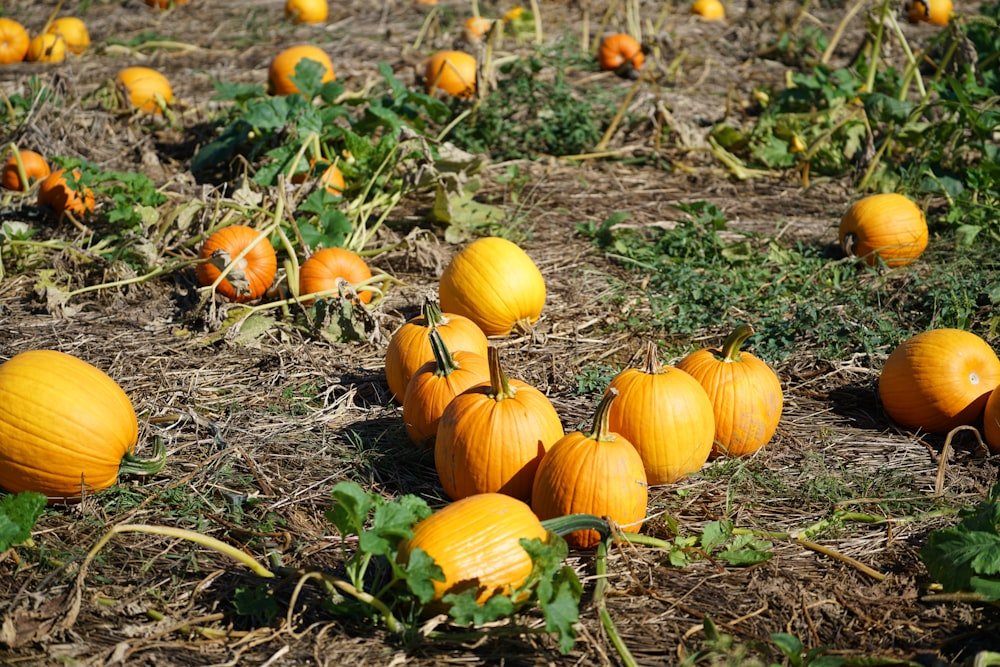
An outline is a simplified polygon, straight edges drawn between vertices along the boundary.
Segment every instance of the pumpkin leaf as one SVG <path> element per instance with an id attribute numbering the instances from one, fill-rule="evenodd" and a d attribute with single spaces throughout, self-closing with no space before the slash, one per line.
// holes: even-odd
<path id="1" fill-rule="evenodd" d="M 430 555 L 420 548 L 415 548 L 410 552 L 404 575 L 409 588 L 418 598 L 421 603 L 425 604 L 432 601 L 435 593 L 433 581 L 445 582 L 445 578 L 443 572 Z"/>
<path id="2" fill-rule="evenodd" d="M 370 511 L 374 503 L 373 498 L 358 484 L 354 482 L 340 482 L 333 487 L 332 494 L 334 501 L 333 507 L 326 512 L 326 517 L 337 529 L 341 536 L 352 535 L 360 535 L 363 531 Z"/>
<path id="3" fill-rule="evenodd" d="M 25 492 L 4 496 L 0 501 L 0 552 L 5 551 L 13 546 L 24 542 L 30 538 L 32 529 L 47 504 L 47 499 L 45 495 L 33 492 Z"/>
<path id="4" fill-rule="evenodd" d="M 514 611 L 514 601 L 509 597 L 502 594 L 493 595 L 481 605 L 477 601 L 478 591 L 474 586 L 459 593 L 450 593 L 443 596 L 442 601 L 450 605 L 449 614 L 458 625 L 473 625 L 477 627 L 504 617 L 510 616 Z"/>

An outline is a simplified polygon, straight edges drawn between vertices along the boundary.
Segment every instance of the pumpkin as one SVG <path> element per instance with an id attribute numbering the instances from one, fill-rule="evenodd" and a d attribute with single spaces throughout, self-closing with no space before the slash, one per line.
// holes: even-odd
<path id="1" fill-rule="evenodd" d="M 545 302 L 546 288 L 542 274 L 527 254 L 513 242 L 499 237 L 486 237 L 474 241 L 455 256 L 446 268 L 439 281 L 439 300 L 444 311 L 463 315 L 474 321 L 488 336 L 509 334 L 513 328 L 527 333 L 540 316 Z"/>
<path id="2" fill-rule="evenodd" d="M 691 13 L 699 16 L 706 20 L 720 20 L 725 18 L 725 8 L 720 0 L 696 0 L 691 6 Z"/>
<path id="3" fill-rule="evenodd" d="M 434 356 L 434 360 L 423 365 L 415 372 L 407 386 L 403 404 L 404 427 L 412 442 L 420 448 L 428 448 L 434 445 L 440 418 L 448 404 L 453 398 L 467 389 L 489 379 L 489 365 L 487 359 L 473 352 L 461 350 L 451 353 L 437 329 L 432 328 L 428 335 Z"/>
<path id="4" fill-rule="evenodd" d="M 285 6 L 285 16 L 297 23 L 322 23 L 327 21 L 329 10 L 327 0 L 287 0 Z"/>
<path id="5" fill-rule="evenodd" d="M 477 77 L 477 63 L 475 57 L 462 51 L 439 51 L 431 56 L 425 64 L 424 79 L 428 94 L 433 94 L 437 89 L 453 96 L 463 98 L 471 97 L 475 93 Z"/>
<path id="6" fill-rule="evenodd" d="M 647 478 L 643 461 L 633 444 L 609 428 L 610 409 L 619 392 L 612 387 L 604 395 L 598 407 L 589 434 L 578 431 L 567 434 L 553 444 L 538 466 L 532 490 L 532 507 L 541 520 L 578 513 L 607 517 L 627 532 L 637 533 L 646 515 L 648 500 Z M 600 534 L 594 530 L 577 530 L 564 536 L 568 544 L 582 548 L 594 548 L 600 540 Z"/>
<path id="7" fill-rule="evenodd" d="M 82 491 L 92 492 L 107 488 L 116 482 L 120 465 L 130 456 L 138 437 L 137 417 L 129 398 L 117 383 L 98 368 L 74 356 L 53 350 L 35 350 L 18 354 L 0 366 L 0 487 L 11 493 L 30 491 L 44 494 L 51 499 L 78 500 Z"/>
<path id="8" fill-rule="evenodd" d="M 840 245 L 846 255 L 860 257 L 870 266 L 877 266 L 881 261 L 890 267 L 898 267 L 910 264 L 922 254 L 928 244 L 928 229 L 923 213 L 917 205 L 903 195 L 889 193 L 871 195 L 860 200 L 850 207 L 841 220 L 839 228 Z"/>
<path id="9" fill-rule="evenodd" d="M 75 182 L 71 186 L 67 181 L 65 169 L 57 169 L 41 181 L 38 188 L 37 199 L 39 205 L 49 207 L 60 219 L 66 212 L 81 217 L 94 210 L 95 204 L 95 196 L 89 187 L 79 184 L 81 173 L 75 169 L 70 173 Z"/>
<path id="10" fill-rule="evenodd" d="M 33 62 L 59 63 L 65 60 L 67 47 L 65 41 L 60 35 L 49 33 L 44 33 L 36 36 L 30 40 L 26 56 L 26 60 Z"/>
<path id="11" fill-rule="evenodd" d="M 363 258 L 348 250 L 341 248 L 326 248 L 313 253 L 301 266 L 299 272 L 299 295 L 305 295 L 337 289 L 339 281 L 343 280 L 353 287 L 370 279 L 372 275 L 370 268 Z M 373 294 L 368 291 L 359 291 L 357 297 L 363 303 L 370 303 Z"/>
<path id="12" fill-rule="evenodd" d="M 645 55 L 639 42 L 633 36 L 623 33 L 617 33 L 604 38 L 599 47 L 597 54 L 597 59 L 600 69 L 606 71 L 614 71 L 624 76 L 634 77 L 644 63 Z"/>
<path id="13" fill-rule="evenodd" d="M 428 336 L 430 329 L 437 329 L 450 351 L 471 351 L 486 359 L 488 353 L 488 339 L 475 323 L 463 316 L 449 313 L 445 314 L 435 302 L 427 300 L 422 309 L 422 314 L 405 322 L 391 337 L 385 353 L 385 372 L 389 388 L 395 400 L 402 404 L 405 397 L 406 388 L 412 375 L 424 364 L 435 360 Z"/>
<path id="14" fill-rule="evenodd" d="M 651 342 L 647 344 L 644 365 L 640 368 L 626 368 L 612 379 L 608 389 L 616 389 L 620 395 L 611 406 L 609 414 L 609 428 L 633 444 L 644 462 L 648 482 L 655 485 L 672 483 L 698 470 L 704 465 L 712 451 L 715 431 L 714 407 L 706 391 L 696 379 L 678 368 L 664 368 L 659 361 L 655 344 Z"/>
<path id="15" fill-rule="evenodd" d="M 298 88 L 289 78 L 295 75 L 295 68 L 301 60 L 309 60 L 317 63 L 325 69 L 321 79 L 322 84 L 336 80 L 333 65 L 328 55 L 321 48 L 311 45 L 297 45 L 288 48 L 278 54 L 270 63 L 268 75 L 269 90 L 272 95 L 286 95 L 300 92 Z"/>
<path id="16" fill-rule="evenodd" d="M 45 158 L 37 152 L 29 150 L 19 150 L 17 156 L 13 155 L 6 160 L 0 170 L 0 185 L 9 190 L 27 191 L 32 182 L 46 178 L 51 173 L 49 165 Z M 22 182 L 18 169 L 18 156 L 19 156 L 27 182 Z"/>
<path id="17" fill-rule="evenodd" d="M 691 353 L 678 362 L 676 367 L 688 373 L 702 385 L 713 404 L 715 421 L 714 453 L 719 455 L 742 456 L 755 452 L 770 441 L 779 423 L 783 405 L 783 394 L 780 382 L 774 371 L 764 362 L 750 353 L 741 350 L 741 346 L 755 331 L 750 325 L 745 324 L 736 328 L 725 340 L 721 348 L 705 348 Z"/>
<path id="18" fill-rule="evenodd" d="M 86 51 L 89 47 L 91 43 L 89 33 L 85 24 L 82 20 L 76 17 L 62 17 L 54 20 L 50 25 L 47 32 L 61 36 L 65 42 L 67 48 L 71 53 L 79 55 Z"/>
<path id="19" fill-rule="evenodd" d="M 922 430 L 943 435 L 962 424 L 978 425 L 990 394 L 1000 383 L 1000 360 L 988 343 L 974 333 L 953 328 L 940 328 L 919 333 L 902 342 L 890 353 L 879 376 L 878 391 L 883 407 L 890 418 L 906 428 Z"/>
<path id="20" fill-rule="evenodd" d="M 983 436 L 991 453 L 995 455 L 1000 454 L 1000 391 L 995 390 L 990 393 L 984 408 L 983 427 Z"/>
<path id="21" fill-rule="evenodd" d="M 450 504 L 414 524 L 412 538 L 401 541 L 397 559 L 405 565 L 415 550 L 420 549 L 429 555 L 442 570 L 444 581 L 433 580 L 435 601 L 450 593 L 457 594 L 470 589 L 477 591 L 477 601 L 481 604 L 496 593 L 508 594 L 522 585 L 532 571 L 532 559 L 519 542 L 532 539 L 547 540 L 548 533 L 527 504 L 508 495 L 492 493 L 471 496 Z"/>
<path id="22" fill-rule="evenodd" d="M 261 298 L 272 284 L 277 270 L 277 256 L 269 240 L 257 230 L 244 225 L 230 225 L 214 232 L 206 239 L 199 252 L 199 257 L 204 260 L 196 266 L 196 273 L 199 283 L 206 287 L 212 285 L 226 267 L 234 264 L 215 289 L 231 301 L 246 302 Z M 248 252 L 240 256 L 249 247 Z"/>
<path id="23" fill-rule="evenodd" d="M 23 61 L 27 54 L 30 41 L 30 37 L 27 31 L 21 23 L 9 18 L 0 17 L 0 64 L 10 64 Z"/>
<path id="24" fill-rule="evenodd" d="M 473 16 L 466 19 L 463 25 L 464 29 L 464 37 L 466 41 L 475 44 L 479 43 L 487 34 L 493 25 L 493 21 L 481 16 Z"/>
<path id="25" fill-rule="evenodd" d="M 541 391 L 522 381 L 508 378 L 501 367 L 497 349 L 491 346 L 488 351 L 489 381 L 472 387 L 454 397 L 444 410 L 439 422 L 434 450 L 436 469 L 444 491 L 453 500 L 477 494 L 499 492 L 530 502 L 535 473 L 547 449 L 563 436 L 564 432 L 559 416 L 549 400 Z"/>
<path id="26" fill-rule="evenodd" d="M 907 7 L 907 14 L 911 22 L 927 22 L 933 25 L 940 26 L 946 26 L 951 18 L 953 11 L 953 4 L 952 0 L 910 0 Z"/>
<path id="27" fill-rule="evenodd" d="M 116 83 L 123 92 L 125 96 L 133 107 L 145 113 L 161 113 L 166 106 L 173 102 L 173 95 L 170 82 L 163 74 L 151 68 L 136 66 L 122 69 L 116 76 Z"/>

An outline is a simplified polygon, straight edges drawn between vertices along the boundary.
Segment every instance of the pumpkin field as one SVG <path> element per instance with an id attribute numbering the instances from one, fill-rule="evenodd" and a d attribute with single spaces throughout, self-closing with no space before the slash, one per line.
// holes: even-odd
<path id="1" fill-rule="evenodd" d="M 1000 3 L 951 0 L 345 0 L 4 0 L 0 8 L 0 657 L 2 665 L 624 665 L 747 666 L 1000 665 L 1000 236 Z"/>

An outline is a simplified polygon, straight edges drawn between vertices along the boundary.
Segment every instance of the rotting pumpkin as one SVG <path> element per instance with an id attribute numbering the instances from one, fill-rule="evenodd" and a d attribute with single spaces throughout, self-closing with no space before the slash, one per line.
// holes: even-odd
<path id="1" fill-rule="evenodd" d="M 44 494 L 52 501 L 76 502 L 82 495 L 111 487 L 121 473 L 150 474 L 163 467 L 162 450 L 157 460 L 145 462 L 134 457 L 133 453 L 138 437 L 137 417 L 131 402 L 122 388 L 103 371 L 77 357 L 54 350 L 34 350 L 20 353 L 0 365 L 0 487 L 11 493 L 30 491 Z"/>
<path id="2" fill-rule="evenodd" d="M 200 284 L 206 287 L 211 286 L 228 266 L 228 272 L 215 289 L 231 301 L 246 302 L 261 298 L 272 285 L 277 269 L 277 257 L 271 242 L 258 231 L 246 225 L 231 225 L 213 232 L 201 247 L 199 255 L 203 261 L 197 265 L 196 274 Z"/>

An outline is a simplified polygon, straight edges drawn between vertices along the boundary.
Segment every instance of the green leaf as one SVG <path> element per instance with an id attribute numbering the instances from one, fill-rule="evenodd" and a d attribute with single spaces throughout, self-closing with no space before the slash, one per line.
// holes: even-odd
<path id="1" fill-rule="evenodd" d="M 711 553 L 716 547 L 720 546 L 729 540 L 732 535 L 733 525 L 732 521 L 711 521 L 706 524 L 703 530 L 701 541 L 701 548 L 707 553 Z"/>
<path id="2" fill-rule="evenodd" d="M 433 599 L 435 591 L 433 581 L 445 582 L 445 578 L 443 572 L 430 555 L 420 548 L 416 548 L 410 551 L 404 574 L 408 587 L 418 598 L 421 603 L 426 604 Z"/>
<path id="3" fill-rule="evenodd" d="M 803 664 L 801 660 L 803 648 L 803 644 L 796 636 L 786 633 L 775 633 L 771 635 L 772 642 L 781 650 L 784 655 L 788 657 L 792 665 L 798 665 Z"/>
<path id="4" fill-rule="evenodd" d="M 0 499 L 0 553 L 29 539 L 31 535 L 31 531 L 47 504 L 47 499 L 45 495 L 33 492 L 25 492 L 16 494 L 7 495 Z"/>
<path id="5" fill-rule="evenodd" d="M 583 587 L 574 570 L 568 566 L 562 566 L 552 580 L 551 589 L 547 600 L 539 599 L 539 604 L 545 616 L 546 630 L 553 632 L 557 635 L 561 652 L 566 655 L 571 651 L 576 639 L 576 626 L 579 621 L 579 607 L 583 591 Z"/>
<path id="6" fill-rule="evenodd" d="M 879 92 L 875 92 L 867 96 L 864 104 L 866 113 L 873 122 L 895 122 L 899 124 L 904 124 L 916 108 L 916 103 L 904 100 L 899 100 Z"/>
<path id="7" fill-rule="evenodd" d="M 250 587 L 238 587 L 233 596 L 233 605 L 238 615 L 249 617 L 260 623 L 268 624 L 281 615 L 281 608 L 266 585 Z"/>
<path id="8" fill-rule="evenodd" d="M 477 601 L 478 588 L 469 588 L 457 594 L 453 593 L 446 594 L 442 599 L 446 604 L 450 605 L 449 614 L 458 625 L 472 625 L 478 627 L 501 618 L 510 616 L 514 610 L 514 603 L 512 599 L 502 594 L 496 594 L 489 598 L 481 606 Z"/>
<path id="9" fill-rule="evenodd" d="M 342 536 L 362 534 L 368 515 L 374 504 L 373 498 L 356 482 L 344 481 L 335 485 L 332 491 L 334 502 L 333 507 L 325 513 L 327 517 L 334 525 Z"/>

